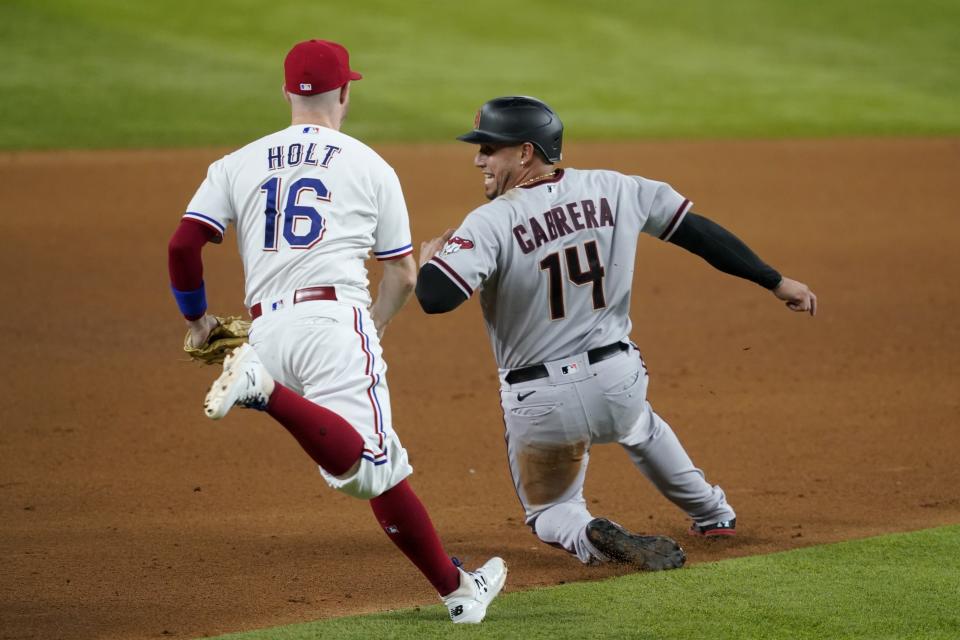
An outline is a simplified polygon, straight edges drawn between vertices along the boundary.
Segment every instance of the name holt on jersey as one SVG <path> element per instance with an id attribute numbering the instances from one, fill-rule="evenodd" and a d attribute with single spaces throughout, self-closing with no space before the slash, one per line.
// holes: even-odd
<path id="1" fill-rule="evenodd" d="M 317 143 L 311 143 L 305 146 L 301 143 L 294 143 L 289 145 L 280 145 L 267 148 L 267 162 L 269 170 L 273 171 L 296 166 L 303 164 L 327 168 L 335 155 L 341 151 L 339 147 L 332 145 L 325 145 L 318 155 Z M 317 127 L 305 127 L 303 133 L 309 133 L 311 129 L 317 129 Z"/>

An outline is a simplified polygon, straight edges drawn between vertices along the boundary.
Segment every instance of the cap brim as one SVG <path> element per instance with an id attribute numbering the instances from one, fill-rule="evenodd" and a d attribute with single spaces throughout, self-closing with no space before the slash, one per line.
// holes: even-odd
<path id="1" fill-rule="evenodd" d="M 358 80 L 362 79 L 363 76 L 359 73 L 354 71 L 350 71 L 348 76 L 349 80 Z"/>
<path id="2" fill-rule="evenodd" d="M 475 130 L 459 136 L 456 139 L 464 142 L 478 144 L 493 142 L 499 143 L 504 142 L 515 142 L 514 139 L 498 134 L 493 133 L 480 130 Z"/>

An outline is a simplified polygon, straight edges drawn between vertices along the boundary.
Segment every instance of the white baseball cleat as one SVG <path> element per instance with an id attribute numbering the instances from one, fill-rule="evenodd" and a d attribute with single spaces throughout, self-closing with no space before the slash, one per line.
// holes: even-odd
<path id="1" fill-rule="evenodd" d="M 443 602 L 447 606 L 452 622 L 456 624 L 464 623 L 471 624 L 480 623 L 484 618 L 488 606 L 500 592 L 505 582 L 507 574 L 507 566 L 501 558 L 493 557 L 475 571 L 466 572 L 457 564 L 460 575 L 460 585 L 458 589 L 442 598 Z"/>
<path id="2" fill-rule="evenodd" d="M 235 406 L 264 410 L 273 391 L 275 384 L 253 348 L 248 344 L 243 344 L 228 355 L 225 359 L 223 372 L 212 385 L 204 401 L 204 411 L 207 417 L 216 420 L 222 418 Z"/>

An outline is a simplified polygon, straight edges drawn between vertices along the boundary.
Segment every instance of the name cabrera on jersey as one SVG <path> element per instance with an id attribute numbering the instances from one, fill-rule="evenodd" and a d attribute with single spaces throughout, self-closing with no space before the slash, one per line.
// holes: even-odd
<path id="1" fill-rule="evenodd" d="M 238 246 L 245 272 L 246 306 L 295 289 L 316 285 L 337 285 L 339 290 L 350 291 L 360 304 L 369 304 L 367 271 L 364 264 L 371 250 L 382 261 L 410 255 L 412 248 L 407 209 L 396 173 L 376 152 L 350 136 L 322 126 L 293 125 L 251 143 L 211 164 L 206 178 L 190 202 L 184 217 L 208 225 L 222 235 L 230 223 L 236 224 Z"/>
<path id="2" fill-rule="evenodd" d="M 564 169 L 551 178 L 526 187 L 515 188 L 470 213 L 441 252 L 431 260 L 469 297 L 479 288 L 482 310 L 500 369 L 511 369 L 569 356 L 627 338 L 631 328 L 629 308 L 637 240 L 640 231 L 667 241 L 692 204 L 665 183 L 611 171 Z"/>

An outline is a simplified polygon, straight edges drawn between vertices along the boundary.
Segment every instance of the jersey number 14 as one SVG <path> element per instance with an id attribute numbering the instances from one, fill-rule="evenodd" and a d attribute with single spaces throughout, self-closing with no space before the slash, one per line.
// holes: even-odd
<path id="1" fill-rule="evenodd" d="M 596 241 L 587 241 L 583 246 L 587 260 L 588 270 L 582 270 L 578 246 L 567 247 L 562 252 L 565 257 L 567 278 L 577 286 L 592 285 L 592 299 L 594 311 L 606 307 L 603 283 L 605 270 L 600 260 Z M 564 295 L 564 280 L 560 252 L 554 252 L 540 261 L 540 269 L 547 272 L 548 277 L 550 320 L 563 319 L 566 315 Z"/>
<path id="2" fill-rule="evenodd" d="M 300 203 L 301 195 L 305 192 L 312 191 L 319 202 L 330 202 L 331 194 L 320 179 L 304 177 L 293 182 L 287 189 L 282 223 L 283 237 L 292 249 L 309 249 L 322 239 L 325 229 L 324 219 L 314 206 Z M 274 176 L 260 187 L 260 192 L 266 194 L 264 245 L 264 251 L 278 251 L 280 225 L 278 221 L 281 215 L 277 205 L 283 195 L 281 180 L 280 176 Z"/>

